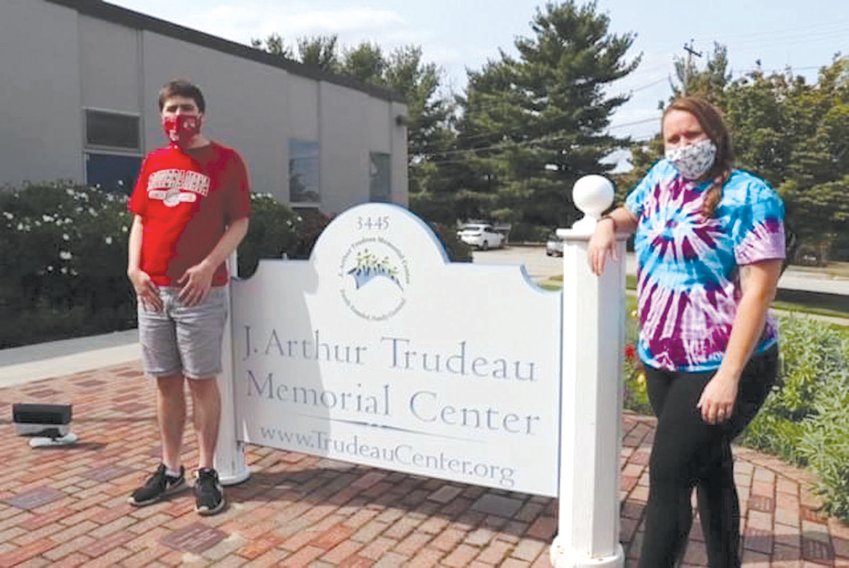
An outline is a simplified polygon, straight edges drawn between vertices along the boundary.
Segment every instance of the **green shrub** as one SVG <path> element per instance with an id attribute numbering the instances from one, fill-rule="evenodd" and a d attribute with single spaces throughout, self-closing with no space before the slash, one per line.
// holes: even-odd
<path id="1" fill-rule="evenodd" d="M 112 330 L 129 328 L 134 324 L 134 309 L 130 308 L 132 292 L 126 277 L 126 251 L 130 218 L 124 197 L 64 182 L 26 186 L 22 191 L 0 193 L 0 315 L 4 322 L 0 336 L 0 348 L 58 338 L 68 333 L 81 334 L 99 331 L 100 314 L 110 314 L 107 319 Z"/>
<path id="2" fill-rule="evenodd" d="M 472 251 L 471 247 L 458 238 L 456 227 L 438 223 L 434 223 L 430 226 L 443 246 L 449 259 L 453 262 L 472 262 Z"/>
<path id="3" fill-rule="evenodd" d="M 457 216 L 453 194 L 448 194 L 429 192 L 410 193 L 409 200 L 409 210 L 430 226 L 445 250 L 448 257 L 452 262 L 472 262 L 472 248 L 457 237 L 456 220 Z"/>
<path id="4" fill-rule="evenodd" d="M 282 204 L 269 194 L 252 193 L 251 197 L 252 201 L 252 213 L 248 233 L 240 245 L 238 251 L 239 277 L 248 278 L 255 272 L 259 259 L 266 258 L 277 258 L 308 259 L 317 239 L 330 221 L 329 217 L 317 209 L 292 210 L 288 205 Z"/>
<path id="5" fill-rule="evenodd" d="M 295 248 L 289 256 L 298 259 L 308 259 L 310 256 L 316 242 L 323 231 L 331 221 L 331 217 L 326 215 L 317 209 L 306 209 L 297 211 L 300 218 L 298 243 Z"/>
<path id="6" fill-rule="evenodd" d="M 629 314 L 626 318 L 625 346 L 623 363 L 624 397 L 623 404 L 624 408 L 643 414 L 652 414 L 652 409 L 648 399 L 645 371 L 642 363 L 639 359 L 636 348 L 638 337 L 638 331 L 637 314 L 632 303 L 633 298 L 629 298 Z"/>
<path id="7" fill-rule="evenodd" d="M 0 348 L 127 329 L 136 326 L 135 297 L 126 275 L 128 234 L 131 220 L 125 196 L 61 181 L 27 186 L 19 190 L 0 191 L 0 322 Z M 284 254 L 296 258 L 307 258 L 318 235 L 327 223 L 327 217 L 316 211 L 296 213 L 267 195 L 252 194 L 252 218 L 248 234 L 239 249 L 240 274 L 248 275 L 254 271 L 260 257 L 278 258 Z"/>
<path id="8" fill-rule="evenodd" d="M 648 397 L 645 372 L 642 364 L 636 355 L 634 344 L 626 344 L 625 351 L 625 361 L 623 366 L 624 378 L 624 395 L 623 406 L 627 409 L 642 414 L 652 414 L 652 409 Z"/>
<path id="9" fill-rule="evenodd" d="M 829 379 L 818 394 L 814 408 L 815 413 L 803 422 L 802 435 L 798 445 L 798 455 L 817 474 L 820 483 L 816 491 L 823 499 L 825 512 L 849 521 L 849 411 L 849 372 L 845 368 Z"/>
<path id="10" fill-rule="evenodd" d="M 781 320 L 781 333 L 780 344 L 782 367 L 777 383 L 758 416 L 749 426 L 744 441 L 748 445 L 771 452 L 799 463 L 801 459 L 797 452 L 798 441 L 802 433 L 802 421 L 816 413 L 815 406 L 817 397 L 827 383 L 845 364 L 845 339 L 831 328 L 815 320 L 790 316 Z"/>
<path id="11" fill-rule="evenodd" d="M 291 257 L 297 249 L 300 239 L 298 234 L 303 220 L 287 206 L 280 203 L 270 194 L 251 193 L 251 217 L 248 232 L 238 249 L 237 254 L 240 278 L 248 278 L 254 273 L 260 258 L 280 258 L 285 255 Z"/>
<path id="12" fill-rule="evenodd" d="M 61 181 L 27 186 L 19 191 L 0 191 L 0 322 L 0 348 L 127 329 L 136 326 L 135 297 L 126 275 L 128 234 L 131 220 L 125 196 Z M 245 278 L 253 274 L 260 258 L 308 258 L 317 239 L 331 219 L 316 209 L 294 211 L 267 194 L 252 193 L 252 218 L 248 233 L 238 249 L 239 275 Z M 471 249 L 457 238 L 454 226 L 432 225 L 453 261 L 471 261 Z"/>
<path id="13" fill-rule="evenodd" d="M 814 490 L 823 498 L 826 511 L 849 521 L 849 414 L 845 411 L 849 404 L 849 334 L 815 320 L 795 317 L 781 318 L 781 350 L 782 368 L 779 379 L 760 412 L 741 438 L 743 444 L 769 452 L 797 464 L 809 467 L 818 476 L 819 484 Z"/>
<path id="14" fill-rule="evenodd" d="M 760 412 L 739 440 L 743 444 L 780 457 L 789 462 L 809 468 L 818 477 L 818 485 L 813 489 L 823 500 L 825 512 L 849 522 L 849 392 L 849 330 L 829 326 L 813 319 L 789 316 L 780 318 L 781 368 L 777 382 Z M 642 413 L 652 413 L 645 391 L 645 379 L 633 351 L 637 333 L 633 311 L 627 321 L 623 371 L 625 408 Z"/>
<path id="15" fill-rule="evenodd" d="M 455 201 L 453 194 L 430 192 L 420 192 L 409 194 L 409 210 L 423 219 L 433 222 L 449 225 L 455 223 L 458 217 Z"/>
<path id="16" fill-rule="evenodd" d="M 526 242 L 531 243 L 544 243 L 553 230 L 547 228 L 520 222 L 512 223 L 509 237 L 511 242 L 516 243 Z"/>

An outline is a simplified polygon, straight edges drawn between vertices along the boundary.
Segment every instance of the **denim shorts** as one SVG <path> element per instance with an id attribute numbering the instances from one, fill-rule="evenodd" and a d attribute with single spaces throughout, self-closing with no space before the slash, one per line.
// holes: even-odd
<path id="1" fill-rule="evenodd" d="M 212 378 L 222 371 L 221 357 L 223 332 L 228 313 L 226 287 L 212 287 L 204 302 L 194 306 L 185 306 L 178 298 L 180 287 L 159 287 L 159 295 L 164 305 L 161 312 L 146 309 L 142 303 L 138 303 L 138 325 L 144 370 L 147 374 L 157 377 L 181 374 L 191 379 Z"/>

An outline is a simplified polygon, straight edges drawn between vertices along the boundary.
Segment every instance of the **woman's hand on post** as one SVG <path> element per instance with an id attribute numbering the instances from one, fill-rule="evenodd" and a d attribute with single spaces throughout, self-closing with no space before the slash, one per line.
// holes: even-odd
<path id="1" fill-rule="evenodd" d="M 601 275 L 608 257 L 615 261 L 619 259 L 616 250 L 615 221 L 610 217 L 602 217 L 596 224 L 595 231 L 588 244 L 588 261 L 590 268 L 594 274 Z"/>

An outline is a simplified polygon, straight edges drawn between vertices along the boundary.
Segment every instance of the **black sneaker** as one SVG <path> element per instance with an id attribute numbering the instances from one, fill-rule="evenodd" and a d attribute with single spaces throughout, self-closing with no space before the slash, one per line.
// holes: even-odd
<path id="1" fill-rule="evenodd" d="M 220 483 L 217 472 L 211 468 L 202 468 L 196 471 L 196 478 L 194 489 L 196 500 L 196 510 L 200 515 L 205 516 L 213 515 L 221 511 L 224 507 L 226 502 L 223 495 L 223 488 Z"/>
<path id="2" fill-rule="evenodd" d="M 179 476 L 171 476 L 166 473 L 166 465 L 160 464 L 154 474 L 148 479 L 144 485 L 134 491 L 128 501 L 131 505 L 138 506 L 145 506 L 156 502 L 164 497 L 188 488 L 185 482 L 184 469 L 181 465 Z"/>

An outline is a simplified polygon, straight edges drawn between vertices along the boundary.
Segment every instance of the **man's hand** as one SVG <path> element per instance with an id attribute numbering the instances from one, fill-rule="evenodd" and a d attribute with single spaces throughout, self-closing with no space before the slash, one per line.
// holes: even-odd
<path id="1" fill-rule="evenodd" d="M 202 262 L 187 269 L 185 273 L 177 280 L 177 284 L 182 287 L 179 294 L 179 298 L 182 303 L 188 306 L 193 306 L 199 304 L 204 301 L 208 294 L 211 287 L 213 275 L 216 267 L 210 265 L 205 261 Z"/>
<path id="2" fill-rule="evenodd" d="M 163 310 L 163 303 L 160 297 L 158 288 L 147 273 L 137 268 L 128 270 L 128 277 L 132 284 L 138 300 L 147 310 L 159 312 Z"/>

